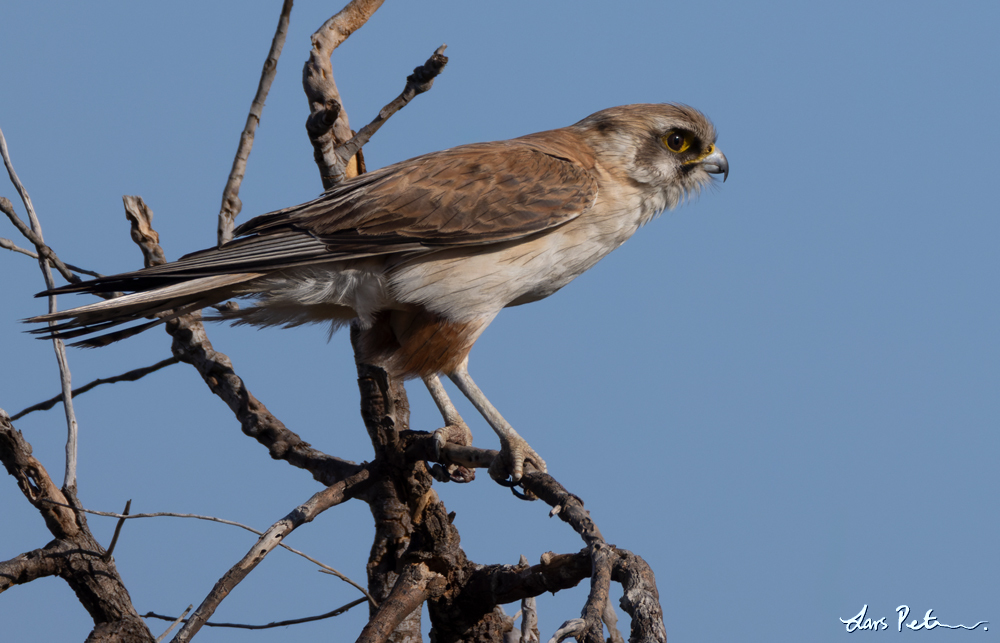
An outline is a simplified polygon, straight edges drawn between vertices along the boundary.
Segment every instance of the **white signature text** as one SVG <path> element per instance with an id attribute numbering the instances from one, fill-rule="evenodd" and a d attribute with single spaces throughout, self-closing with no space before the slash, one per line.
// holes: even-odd
<path id="1" fill-rule="evenodd" d="M 982 626 L 983 631 L 988 631 L 988 621 L 980 621 L 971 626 L 962 624 L 951 625 L 940 622 L 933 614 L 933 609 L 927 610 L 922 620 L 915 619 L 906 623 L 910 613 L 910 608 L 906 605 L 901 605 L 896 608 L 898 618 L 897 623 L 897 631 L 901 633 L 904 627 L 911 631 L 930 630 L 938 628 L 974 630 Z M 854 632 L 859 630 L 882 631 L 889 629 L 885 617 L 875 619 L 867 616 L 868 605 L 866 603 L 858 614 L 848 619 L 839 619 L 846 627 L 847 632 Z"/>

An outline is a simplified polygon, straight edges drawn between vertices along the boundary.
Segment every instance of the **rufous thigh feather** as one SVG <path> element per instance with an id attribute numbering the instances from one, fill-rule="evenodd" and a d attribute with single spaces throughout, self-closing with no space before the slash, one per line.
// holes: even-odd
<path id="1" fill-rule="evenodd" d="M 404 310 L 396 310 L 380 313 L 371 327 L 362 330 L 359 336 L 360 357 L 362 361 L 379 365 L 395 376 L 407 378 L 422 377 L 440 373 L 452 373 L 467 357 L 475 341 L 489 323 L 490 319 L 477 319 L 467 322 L 450 321 L 421 307 L 415 307 Z"/>

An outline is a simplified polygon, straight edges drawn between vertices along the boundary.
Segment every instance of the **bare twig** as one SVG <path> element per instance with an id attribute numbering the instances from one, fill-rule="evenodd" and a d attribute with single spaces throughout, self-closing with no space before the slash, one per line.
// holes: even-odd
<path id="1" fill-rule="evenodd" d="M 391 102 L 382 108 L 376 118 L 345 143 L 337 147 L 336 152 L 337 162 L 334 169 L 347 167 L 347 161 L 359 151 L 391 116 L 407 105 L 415 96 L 429 90 L 432 86 L 435 77 L 441 72 L 449 60 L 443 53 L 447 46 L 442 44 L 422 66 L 415 68 L 412 74 L 407 77 L 407 82 L 401 94 Z M 348 177 L 335 175 L 338 182 Z"/>
<path id="2" fill-rule="evenodd" d="M 134 514 L 122 514 L 79 508 L 49 500 L 45 503 L 66 507 L 84 513 L 106 517 L 117 518 L 121 521 L 131 519 L 163 517 L 188 518 L 215 522 L 241 528 L 262 537 L 264 533 L 247 525 L 218 517 L 185 513 L 165 512 L 158 512 Z M 325 571 L 334 575 L 361 591 L 375 605 L 375 601 L 362 586 L 332 567 L 323 563 L 307 554 L 289 546 L 282 542 L 279 546 L 314 563 Z"/>
<path id="3" fill-rule="evenodd" d="M 4 212 L 20 233 L 38 249 L 38 254 L 31 255 L 36 259 L 40 256 L 49 260 L 57 269 L 63 277 L 73 284 L 82 280 L 73 271 L 98 277 L 102 274 L 64 263 L 48 245 L 27 225 L 17 215 L 10 200 L 5 197 L 0 197 L 0 211 Z"/>
<path id="4" fill-rule="evenodd" d="M 347 500 L 360 491 L 368 480 L 369 471 L 365 469 L 351 477 L 322 490 L 274 524 L 264 533 L 246 555 L 220 579 L 195 611 L 192 616 L 173 639 L 174 643 L 189 641 L 200 629 L 225 597 L 289 534 L 298 527 L 313 520 L 317 515 L 330 508 Z"/>
<path id="5" fill-rule="evenodd" d="M 193 605 L 189 605 L 182 613 L 180 616 L 173 620 L 172 624 L 159 636 L 156 639 L 156 643 L 159 643 L 164 640 L 175 627 L 180 624 L 193 607 Z"/>
<path id="6" fill-rule="evenodd" d="M 0 238 L 0 248 L 2 248 L 26 255 L 37 260 L 38 255 L 31 251 L 17 246 L 14 242 L 9 239 L 4 238 Z"/>
<path id="7" fill-rule="evenodd" d="M 103 559 L 106 561 L 110 560 L 117 543 L 123 525 L 130 511 L 131 499 L 129 499 L 122 513 L 123 514 L 116 525 L 111 542 L 103 555 Z"/>
<path id="8" fill-rule="evenodd" d="M 254 630 L 268 629 L 293 625 L 321 620 L 338 616 L 367 601 L 367 598 L 360 598 L 327 613 L 314 616 L 275 622 L 262 625 L 252 625 L 246 624 L 206 622 L 204 626 L 209 627 L 232 628 Z M 141 616 L 145 618 L 155 618 L 163 620 L 174 620 L 180 622 L 187 622 L 184 618 L 188 610 L 178 619 L 149 612 Z"/>
<path id="9" fill-rule="evenodd" d="M 108 378 L 99 378 L 87 384 L 72 391 L 73 397 L 77 397 L 101 385 L 125 381 L 136 381 L 147 375 L 179 362 L 176 357 L 171 357 L 150 366 L 132 370 L 122 374 Z M 11 417 L 13 422 L 33 412 L 50 409 L 63 400 L 62 393 L 45 401 L 26 408 Z"/>
<path id="10" fill-rule="evenodd" d="M 377 606 L 377 603 L 374 598 L 369 594 L 367 590 L 340 572 L 324 565 L 324 569 L 317 570 L 323 573 L 334 576 L 352 585 L 364 593 L 373 606 Z"/>
<path id="11" fill-rule="evenodd" d="M 220 246 L 232 239 L 234 222 L 241 210 L 242 204 L 239 198 L 239 191 L 253 142 L 256 128 L 260 121 L 266 98 L 277 71 L 277 64 L 286 38 L 293 0 L 284 0 L 277 28 L 271 44 L 271 48 L 265 61 L 256 94 L 252 103 L 227 183 L 224 190 L 218 221 L 218 242 Z"/>
<path id="12" fill-rule="evenodd" d="M 78 428 L 72 401 L 71 375 L 63 341 L 57 338 L 52 339 L 59 369 L 67 426 L 66 455 L 64 487 L 75 492 L 76 488 Z M 2 131 L 0 131 L 0 152 L 11 181 L 21 197 L 31 224 L 31 232 L 37 240 L 36 249 L 40 257 L 39 263 L 47 289 L 52 290 L 55 286 L 46 253 L 47 247 L 44 242 L 41 226 L 27 191 L 16 174 Z M 49 295 L 49 313 L 57 312 L 56 299 L 54 295 Z M 8 217 L 13 214 L 13 208 L 9 207 Z M 11 220 L 17 219 L 16 214 Z"/>
<path id="13" fill-rule="evenodd" d="M 331 57 L 334 50 L 356 30 L 361 27 L 382 4 L 384 0 L 352 0 L 347 6 L 324 23 L 311 37 L 312 49 L 303 71 L 303 85 L 310 108 L 310 114 L 305 125 L 314 149 L 314 159 L 319 167 L 324 189 L 328 189 L 340 181 L 336 177 L 353 177 L 364 172 L 363 157 L 359 154 L 349 160 L 346 167 L 338 167 L 340 162 L 336 153 L 337 146 L 349 140 L 353 134 L 350 128 L 346 111 L 342 107 L 341 98 L 333 76 Z"/>

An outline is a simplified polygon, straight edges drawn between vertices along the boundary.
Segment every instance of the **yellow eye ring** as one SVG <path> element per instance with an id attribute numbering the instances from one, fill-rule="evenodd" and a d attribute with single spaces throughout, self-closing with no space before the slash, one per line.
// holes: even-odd
<path id="1" fill-rule="evenodd" d="M 693 141 L 693 136 L 685 132 L 675 130 L 671 130 L 666 135 L 662 137 L 663 144 L 671 151 L 675 153 L 681 153 L 689 149 Z"/>

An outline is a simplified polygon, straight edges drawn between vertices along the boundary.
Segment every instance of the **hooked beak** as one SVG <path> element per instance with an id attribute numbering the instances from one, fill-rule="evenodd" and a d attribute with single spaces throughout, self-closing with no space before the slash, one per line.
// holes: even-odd
<path id="1" fill-rule="evenodd" d="M 723 174 L 723 183 L 728 177 L 729 167 L 728 162 L 725 156 L 717 147 L 713 146 L 709 154 L 702 159 L 700 163 L 705 171 L 712 174 Z"/>

